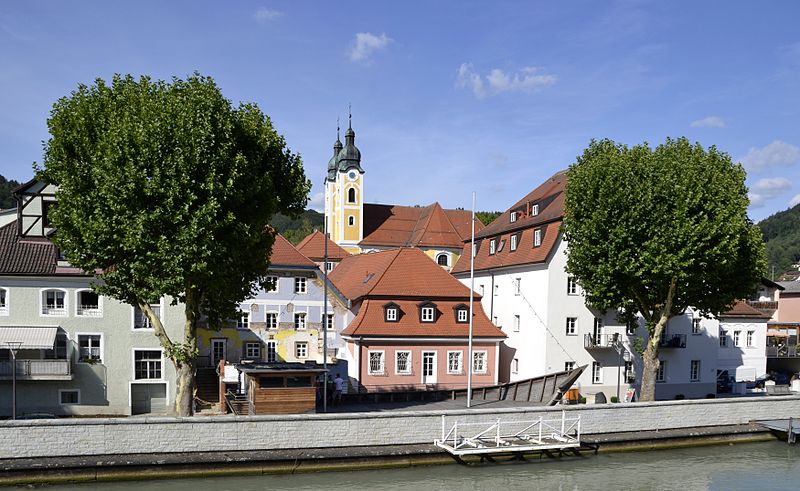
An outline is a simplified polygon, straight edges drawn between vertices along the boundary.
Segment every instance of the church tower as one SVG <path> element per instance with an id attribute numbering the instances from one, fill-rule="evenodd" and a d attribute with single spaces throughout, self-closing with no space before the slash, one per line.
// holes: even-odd
<path id="1" fill-rule="evenodd" d="M 351 116 L 349 116 L 349 124 L 346 132 L 344 145 L 340 142 L 337 128 L 337 139 L 333 147 L 334 153 L 328 164 L 325 192 L 325 207 L 327 219 L 327 228 L 331 240 L 349 252 L 354 253 L 360 253 L 359 243 L 363 238 L 364 171 L 361 166 L 361 154 L 354 142 L 356 133 L 352 130 Z"/>

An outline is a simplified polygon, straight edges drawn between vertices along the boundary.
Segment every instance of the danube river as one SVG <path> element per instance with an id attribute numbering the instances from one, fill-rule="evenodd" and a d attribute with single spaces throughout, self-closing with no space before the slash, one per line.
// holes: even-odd
<path id="1" fill-rule="evenodd" d="M 528 490 L 725 490 L 800 490 L 800 444 L 792 446 L 784 442 L 768 442 L 657 451 L 601 454 L 577 458 L 473 466 L 447 465 L 371 471 L 317 473 L 292 475 L 233 477 L 48 486 L 46 490 L 173 491 L 195 491 L 207 489 L 218 491 L 294 490 L 357 491 L 364 489 L 375 490 L 484 490 L 501 491 L 513 489 Z"/>

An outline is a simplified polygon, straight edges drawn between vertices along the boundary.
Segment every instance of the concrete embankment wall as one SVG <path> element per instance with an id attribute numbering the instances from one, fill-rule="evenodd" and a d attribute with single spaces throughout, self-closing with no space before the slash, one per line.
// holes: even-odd
<path id="1" fill-rule="evenodd" d="M 800 419 L 800 396 L 776 397 L 676 401 L 605 405 L 493 409 L 454 410 L 441 412 L 425 411 L 396 411 L 380 413 L 321 414 L 305 415 L 238 417 L 80 419 L 17 421 L 0 421 L 0 459 L 41 457 L 236 451 L 342 448 L 429 444 L 441 434 L 443 413 L 449 426 L 454 422 L 480 422 L 496 420 L 519 421 L 560 418 L 562 409 L 571 417 L 581 415 L 582 434 L 605 434 L 744 424 L 754 420 L 794 417 Z"/>

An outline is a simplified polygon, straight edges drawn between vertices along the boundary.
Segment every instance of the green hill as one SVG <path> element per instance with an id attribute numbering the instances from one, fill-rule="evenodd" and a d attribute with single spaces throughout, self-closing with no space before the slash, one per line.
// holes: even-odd
<path id="1" fill-rule="evenodd" d="M 273 227 L 295 246 L 304 238 L 311 233 L 314 229 L 323 230 L 323 214 L 313 210 L 305 210 L 298 218 L 294 219 L 282 214 L 276 214 L 271 221 Z"/>
<path id="2" fill-rule="evenodd" d="M 0 209 L 4 209 L 13 207 L 15 203 L 12 198 L 11 193 L 12 189 L 13 189 L 21 184 L 14 180 L 7 180 L 4 176 L 0 175 Z"/>
<path id="3" fill-rule="evenodd" d="M 769 264 L 770 277 L 773 270 L 777 276 L 791 268 L 793 264 L 800 262 L 800 204 L 787 210 L 775 214 L 758 223 L 764 237 Z"/>

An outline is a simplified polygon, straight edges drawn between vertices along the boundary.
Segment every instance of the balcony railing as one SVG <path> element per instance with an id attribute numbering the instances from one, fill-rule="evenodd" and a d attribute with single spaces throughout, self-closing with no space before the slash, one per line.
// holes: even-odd
<path id="1" fill-rule="evenodd" d="M 674 334 L 672 335 L 667 335 L 662 338 L 659 344 L 660 348 L 686 348 L 686 334 Z"/>
<path id="2" fill-rule="evenodd" d="M 102 317 L 102 309 L 97 305 L 79 305 L 77 311 L 77 316 L 96 317 Z"/>
<path id="3" fill-rule="evenodd" d="M 67 314 L 66 308 L 63 305 L 61 306 L 46 305 L 42 307 L 42 315 L 57 316 L 66 316 Z"/>
<path id="4" fill-rule="evenodd" d="M 619 340 L 619 333 L 614 333 L 612 334 L 585 334 L 584 341 L 585 349 L 601 349 L 614 348 L 614 344 Z"/>
<path id="5" fill-rule="evenodd" d="M 791 345 L 787 346 L 770 346 L 766 347 L 766 356 L 769 358 L 796 358 L 800 357 L 798 354 L 798 350 L 796 345 Z"/>
<path id="6" fill-rule="evenodd" d="M 60 379 L 71 377 L 72 373 L 70 360 L 64 359 L 37 360 L 25 359 L 16 359 L 16 375 L 17 379 L 36 379 L 45 380 L 53 377 Z M 12 375 L 12 361 L 0 361 L 0 377 L 6 377 L 10 378 Z"/>

